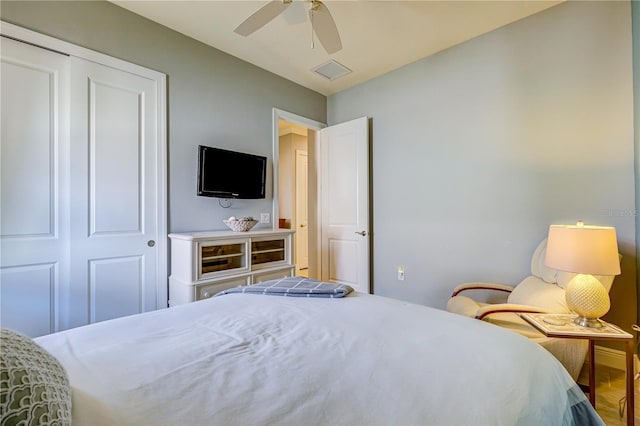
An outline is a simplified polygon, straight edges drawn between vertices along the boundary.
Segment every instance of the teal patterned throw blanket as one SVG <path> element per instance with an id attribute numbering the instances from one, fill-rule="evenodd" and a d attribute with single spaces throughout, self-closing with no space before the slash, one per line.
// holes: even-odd
<path id="1" fill-rule="evenodd" d="M 242 293 L 271 295 L 295 297 L 341 298 L 353 291 L 352 287 L 342 284 L 335 284 L 297 276 L 280 279 L 271 280 L 252 285 L 237 287 L 225 290 L 215 295 L 219 296 L 227 294 Z"/>

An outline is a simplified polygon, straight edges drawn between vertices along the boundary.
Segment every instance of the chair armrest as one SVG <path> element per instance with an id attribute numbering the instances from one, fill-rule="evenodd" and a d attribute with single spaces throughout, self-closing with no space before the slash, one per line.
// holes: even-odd
<path id="1" fill-rule="evenodd" d="M 496 313 L 558 313 L 547 309 L 535 306 L 527 305 L 516 304 L 506 303 L 501 304 L 497 304 L 484 306 L 477 310 L 475 318 L 478 319 L 482 319 L 487 316 Z"/>
<path id="2" fill-rule="evenodd" d="M 507 292 L 511 292 L 514 288 L 514 286 L 503 284 L 490 283 L 478 282 L 462 283 L 456 287 L 455 287 L 451 297 L 453 297 L 466 290 L 493 290 Z"/>

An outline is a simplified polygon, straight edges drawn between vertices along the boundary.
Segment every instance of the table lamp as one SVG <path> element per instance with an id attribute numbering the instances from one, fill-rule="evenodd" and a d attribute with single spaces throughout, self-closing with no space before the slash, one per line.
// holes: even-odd
<path id="1" fill-rule="evenodd" d="M 546 265 L 554 269 L 578 274 L 570 280 L 565 290 L 566 301 L 569 308 L 578 315 L 574 323 L 584 327 L 599 328 L 604 325 L 597 319 L 609 311 L 610 307 L 609 293 L 594 275 L 617 275 L 621 272 L 615 228 L 602 226 L 587 226 L 581 220 L 575 225 L 550 225 L 547 243 Z"/>

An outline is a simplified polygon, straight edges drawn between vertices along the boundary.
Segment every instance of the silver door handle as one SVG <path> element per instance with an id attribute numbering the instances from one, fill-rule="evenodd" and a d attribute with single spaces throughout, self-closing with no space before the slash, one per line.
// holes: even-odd
<path id="1" fill-rule="evenodd" d="M 364 231 L 355 231 L 355 233 L 362 236 L 366 236 L 367 234 L 367 232 L 363 230 Z"/>
<path id="2" fill-rule="evenodd" d="M 147 243 L 148 246 L 150 247 L 154 247 L 155 245 L 156 244 L 154 240 L 149 240 Z"/>

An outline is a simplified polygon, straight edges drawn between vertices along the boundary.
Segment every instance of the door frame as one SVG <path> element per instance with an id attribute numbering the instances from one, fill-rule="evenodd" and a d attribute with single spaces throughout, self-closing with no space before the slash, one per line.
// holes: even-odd
<path id="1" fill-rule="evenodd" d="M 294 218 L 295 228 L 296 231 L 293 236 L 294 240 L 298 242 L 298 231 L 301 229 L 299 211 L 300 202 L 299 189 L 302 185 L 300 185 L 300 177 L 298 174 L 298 166 L 301 161 L 299 157 L 304 156 L 306 165 L 304 169 L 307 176 L 305 180 L 307 181 L 307 188 L 304 190 L 306 194 L 305 197 L 307 199 L 306 214 L 306 224 L 305 224 L 307 235 L 307 254 L 306 252 L 307 264 L 306 269 L 308 274 L 309 266 L 308 258 L 309 254 L 308 249 L 309 243 L 308 233 L 309 235 L 308 221 L 309 207 L 308 198 L 308 145 L 307 150 L 295 149 L 294 167 L 295 171 L 294 178 L 295 185 L 294 190 L 294 203 L 293 208 L 294 214 L 291 216 Z M 294 258 L 297 263 L 300 259 L 299 245 L 294 243 Z M 296 269 L 299 273 L 301 269 L 296 263 Z"/>
<path id="2" fill-rule="evenodd" d="M 283 110 L 274 107 L 272 111 L 272 132 L 273 154 L 272 168 L 273 174 L 273 190 L 272 219 L 273 229 L 278 229 L 279 207 L 279 152 L 280 148 L 279 139 L 279 120 L 281 119 L 307 128 L 316 131 L 326 128 L 327 124 Z M 321 253 L 319 246 L 321 231 L 320 225 L 321 201 L 319 197 L 316 197 L 316 208 L 314 212 L 308 211 L 308 215 L 314 215 L 314 220 L 317 226 L 315 230 L 313 240 L 316 244 L 315 255 L 315 263 L 319 273 L 321 266 Z M 318 172 L 318 176 L 316 184 L 316 193 L 320 195 L 320 177 L 317 162 L 319 158 L 319 138 L 316 138 L 313 149 L 314 149 L 313 156 L 316 162 L 314 166 Z M 310 149 L 308 145 L 307 150 L 309 154 Z"/>
<path id="3" fill-rule="evenodd" d="M 157 181 L 158 190 L 156 208 L 158 239 L 155 244 L 157 260 L 156 272 L 157 276 L 156 288 L 158 310 L 168 306 L 168 253 L 167 214 L 167 139 L 166 130 L 167 126 L 166 101 L 166 75 L 162 73 L 149 68 L 143 67 L 70 43 L 5 22 L 0 20 L 0 33 L 4 36 L 35 45 L 42 48 L 104 65 L 156 80 L 158 85 L 157 89 L 158 103 L 157 132 L 158 140 L 156 164 L 158 172 Z"/>

